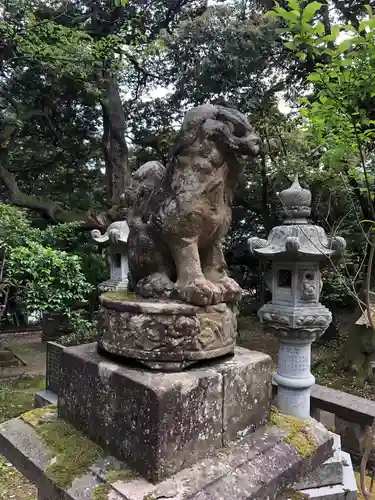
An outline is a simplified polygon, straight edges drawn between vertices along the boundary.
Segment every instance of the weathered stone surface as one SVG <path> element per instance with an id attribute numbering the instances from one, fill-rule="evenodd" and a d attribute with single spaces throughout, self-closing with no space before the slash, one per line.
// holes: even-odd
<path id="1" fill-rule="evenodd" d="M 312 500 L 316 499 L 319 500 L 357 500 L 357 487 L 350 455 L 338 449 L 337 454 L 340 458 L 341 466 L 341 479 L 334 484 L 333 481 L 329 481 L 330 484 L 324 484 L 324 478 L 321 484 L 317 483 L 316 487 L 303 488 L 300 491 Z M 304 479 L 299 484 L 304 485 Z M 296 490 L 296 485 L 294 485 L 292 489 Z M 318 468 L 324 467 L 324 464 Z M 285 498 L 277 500 L 286 500 Z"/>
<path id="2" fill-rule="evenodd" d="M 270 359 L 267 355 L 237 348 L 235 357 L 177 374 L 143 371 L 108 361 L 97 353 L 95 344 L 68 348 L 64 351 L 61 375 L 59 406 L 59 415 L 86 433 L 94 440 L 107 447 L 113 455 L 126 462 L 140 473 L 151 480 L 156 481 L 173 473 L 222 447 L 230 440 L 253 431 L 267 419 L 271 386 Z"/>
<path id="3" fill-rule="evenodd" d="M 242 292 L 238 284 L 227 276 L 221 242 L 230 227 L 231 212 L 230 208 L 236 186 L 243 169 L 239 156 L 244 154 L 253 157 L 259 153 L 259 141 L 245 116 L 237 110 L 225 106 L 206 104 L 192 109 L 186 115 L 169 161 L 166 167 L 156 161 L 146 163 L 133 174 L 133 183 L 124 195 L 124 205 L 127 209 L 127 219 L 130 229 L 128 241 L 129 247 L 129 265 L 134 289 L 144 297 L 179 298 L 186 302 L 201 306 L 223 302 L 237 302 Z"/>
<path id="4" fill-rule="evenodd" d="M 310 488 L 308 489 L 324 486 L 328 486 L 342 483 L 343 479 L 343 470 L 342 461 L 340 460 L 338 461 L 331 461 L 323 464 L 316 469 L 309 473 L 301 482 L 294 485 L 294 489 L 300 490 Z"/>
<path id="5" fill-rule="evenodd" d="M 13 419 L 0 425 L 0 446 L 1 454 L 5 457 L 32 482 L 38 482 L 42 472 L 53 457 L 53 454 L 43 446 L 34 430 L 30 426 L 19 419 Z"/>
<path id="6" fill-rule="evenodd" d="M 248 350 L 237 348 L 235 357 L 219 364 L 218 369 L 223 376 L 223 444 L 227 445 L 229 441 L 247 434 L 266 422 L 268 417 L 272 392 L 271 367 L 272 363 L 270 358 L 262 353 L 252 351 L 250 356 Z"/>
<path id="7" fill-rule="evenodd" d="M 320 425 L 313 421 L 309 424 L 307 432 L 319 437 L 315 452 L 309 457 L 300 456 L 292 444 L 287 444 L 284 440 L 289 431 L 282 428 L 266 426 L 218 451 L 211 456 L 183 469 L 167 479 L 155 485 L 142 478 L 131 478 L 125 481 L 116 481 L 109 485 L 103 472 L 117 462 L 112 457 L 108 457 L 103 462 L 94 464 L 86 474 L 75 479 L 71 487 L 66 492 L 56 489 L 54 494 L 45 486 L 51 482 L 44 474 L 43 460 L 35 460 L 35 453 L 32 461 L 40 463 L 39 473 L 34 475 L 34 481 L 43 500 L 87 500 L 93 497 L 96 486 L 107 482 L 109 491 L 108 498 L 112 500 L 139 500 L 165 498 L 173 500 L 257 500 L 267 498 L 271 500 L 277 497 L 281 489 L 290 488 L 294 482 L 326 460 L 332 452 L 333 437 Z M 8 453 L 11 447 L 13 459 L 19 453 L 18 444 L 24 440 L 24 434 L 27 424 L 23 424 L 18 435 L 4 433 L 4 429 L 0 429 L 0 439 L 7 442 L 5 457 L 11 459 Z M 20 470 L 24 475 L 30 465 L 32 449 L 28 449 L 26 454 L 22 453 L 25 459 Z M 31 432 L 33 441 L 38 442 L 39 438 L 34 429 L 30 427 L 26 431 L 29 438 Z M 48 455 L 48 452 L 40 442 L 37 449 Z"/>
<path id="8" fill-rule="evenodd" d="M 47 390 L 39 391 L 35 396 L 34 406 L 38 408 L 41 407 L 47 406 L 53 404 L 57 404 L 57 394 L 51 391 L 46 389 Z"/>
<path id="9" fill-rule="evenodd" d="M 234 352 L 237 329 L 237 309 L 235 305 L 220 304 L 204 307 L 197 307 L 177 302 L 133 301 L 123 301 L 110 299 L 105 295 L 101 297 L 102 306 L 99 311 L 99 322 L 100 336 L 98 342 L 100 348 L 110 353 L 130 358 L 134 358 L 153 368 L 169 371 L 179 371 L 188 365 L 196 361 L 218 357 Z"/>

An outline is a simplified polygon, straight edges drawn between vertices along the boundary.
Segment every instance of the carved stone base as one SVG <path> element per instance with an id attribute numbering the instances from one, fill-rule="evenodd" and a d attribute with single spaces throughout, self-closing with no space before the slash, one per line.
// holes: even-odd
<path id="1" fill-rule="evenodd" d="M 237 306 L 223 303 L 211 306 L 201 307 L 170 301 L 154 301 L 142 299 L 126 300 L 115 299 L 115 295 L 109 293 L 101 296 L 101 306 L 99 312 L 99 323 L 100 335 L 98 343 L 100 350 L 117 355 L 138 360 L 151 368 L 164 371 L 179 371 L 198 361 L 220 357 L 234 352 L 237 329 Z"/>

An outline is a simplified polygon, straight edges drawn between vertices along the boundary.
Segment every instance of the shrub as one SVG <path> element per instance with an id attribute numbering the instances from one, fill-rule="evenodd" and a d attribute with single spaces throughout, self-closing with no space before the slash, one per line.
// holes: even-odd
<path id="1" fill-rule="evenodd" d="M 43 246 L 39 243 L 29 243 L 29 245 L 12 248 L 8 251 L 7 266 L 7 275 L 12 283 L 17 283 L 18 293 L 28 313 L 35 311 L 46 312 L 58 312 L 64 314 L 69 314 L 73 306 L 85 299 L 92 289 L 81 270 L 81 259 L 76 255 Z"/>

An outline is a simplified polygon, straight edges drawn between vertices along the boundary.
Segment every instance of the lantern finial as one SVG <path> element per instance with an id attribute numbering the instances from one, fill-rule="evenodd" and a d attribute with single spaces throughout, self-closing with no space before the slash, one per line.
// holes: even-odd
<path id="1" fill-rule="evenodd" d="M 311 212 L 311 192 L 308 190 L 301 187 L 299 183 L 298 174 L 296 174 L 292 185 L 287 189 L 282 191 L 279 196 L 282 206 L 283 214 L 283 218 L 287 220 L 283 223 L 289 223 L 289 220 L 292 219 L 301 223 L 306 222 L 305 218 L 309 216 Z"/>

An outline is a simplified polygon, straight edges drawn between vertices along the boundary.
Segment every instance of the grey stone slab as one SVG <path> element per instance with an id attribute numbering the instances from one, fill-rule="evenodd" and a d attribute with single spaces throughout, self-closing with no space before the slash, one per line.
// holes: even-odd
<path id="1" fill-rule="evenodd" d="M 45 468 L 50 462 L 54 455 L 42 444 L 34 430 L 30 426 L 19 419 L 13 419 L 0 425 L 0 446 L 1 454 L 19 470 L 33 483 L 42 475 Z"/>
<path id="2" fill-rule="evenodd" d="M 315 488 L 343 483 L 343 470 L 342 451 L 338 448 L 335 452 L 333 457 L 329 459 L 308 475 L 304 477 L 302 481 L 294 485 L 294 488 L 299 490 Z"/>
<path id="3" fill-rule="evenodd" d="M 283 479 L 282 474 L 295 470 L 301 459 L 295 449 L 284 443 L 280 443 L 264 454 L 256 457 L 253 461 L 246 463 L 220 479 L 209 485 L 206 489 L 191 497 L 191 500 L 221 500 L 224 498 L 235 498 L 239 500 L 245 500 L 255 498 L 262 498 L 273 497 L 273 494 L 269 495 L 268 492 L 274 488 L 278 489 L 283 487 Z"/>
<path id="4" fill-rule="evenodd" d="M 127 498 L 134 500 L 138 500 L 138 495 L 141 500 L 152 492 L 152 496 L 156 498 L 164 497 L 168 498 L 176 496 L 176 491 L 184 498 L 190 498 L 212 483 L 231 473 L 237 468 L 269 450 L 282 441 L 286 434 L 275 427 L 267 427 L 258 430 L 240 441 L 232 442 L 230 446 L 217 452 L 214 456 L 200 461 L 178 472 L 157 485 L 153 485 L 144 479 L 140 478 L 126 483 L 120 482 L 114 484 L 113 487 Z"/>
<path id="5" fill-rule="evenodd" d="M 342 466 L 342 480 L 340 483 L 333 485 L 328 485 L 315 488 L 305 489 L 301 490 L 301 493 L 308 495 L 309 499 L 326 500 L 356 500 L 358 491 L 350 455 L 346 452 L 340 451 Z"/>
<path id="6" fill-rule="evenodd" d="M 149 480 L 158 481 L 195 462 L 227 444 L 232 439 L 243 436 L 257 428 L 267 419 L 270 401 L 268 397 L 271 389 L 270 358 L 263 354 L 238 348 L 235 356 L 228 360 L 212 362 L 206 366 L 197 367 L 184 372 L 172 373 L 153 372 L 116 363 L 97 353 L 95 343 L 65 349 L 62 358 L 60 380 L 59 415 L 83 431 L 92 439 L 108 449 L 111 454 L 124 461 Z"/>
<path id="7" fill-rule="evenodd" d="M 268 498 L 272 500 L 282 488 L 290 487 L 294 481 L 310 471 L 328 458 L 332 452 L 333 438 L 327 431 L 312 420 L 307 431 L 319 437 L 317 448 L 311 457 L 300 457 L 294 447 L 284 442 L 286 431 L 277 427 L 264 427 L 243 439 L 232 442 L 229 447 L 215 452 L 210 458 L 201 460 L 157 484 L 153 484 L 145 479 L 140 477 L 125 481 L 118 481 L 110 485 L 111 490 L 108 496 L 108 500 L 138 500 L 168 498 L 172 500 L 232 500 Z M 39 441 L 38 435 L 30 426 L 16 419 L 1 427 L 0 434 L 2 442 L 11 440 L 13 458 L 18 453 L 24 457 L 20 471 L 25 474 L 31 464 L 39 464 L 38 473 L 29 478 L 36 484 L 43 500 L 88 500 L 92 494 L 96 485 L 106 481 L 105 472 L 119 464 L 112 456 L 92 465 L 91 471 L 75 480 L 67 491 L 59 490 L 44 473 L 46 462 L 46 451 Z M 32 442 L 33 447 L 21 445 L 22 451 L 18 449 L 18 444 L 26 441 Z M 10 460 L 10 446 L 6 446 L 4 455 Z M 42 453 L 43 459 L 35 457 L 35 449 Z"/>
<path id="8" fill-rule="evenodd" d="M 295 485 L 295 488 L 299 490 L 301 489 L 314 488 L 338 484 L 343 481 L 343 473 L 342 466 L 341 462 L 331 462 L 322 465 L 315 470 L 311 472 L 308 476 L 303 478 L 301 482 Z"/>
<path id="9" fill-rule="evenodd" d="M 35 399 L 34 406 L 37 408 L 39 408 L 53 404 L 57 404 L 57 400 L 58 400 L 57 394 L 51 391 L 51 390 L 45 389 L 47 390 L 40 391 L 35 395 Z"/>
<path id="10" fill-rule="evenodd" d="M 94 488 L 102 483 L 96 476 L 91 473 L 88 473 L 74 480 L 71 487 L 67 491 L 68 495 L 69 495 L 75 500 L 92 500 L 93 496 Z"/>
<path id="11" fill-rule="evenodd" d="M 135 500 L 167 498 L 173 500 L 234 500 L 246 499 L 275 498 L 279 491 L 285 487 L 290 486 L 295 480 L 311 470 L 331 454 L 333 441 L 331 436 L 319 426 L 315 433 L 320 435 L 320 443 L 314 455 L 308 458 L 299 456 L 294 447 L 282 442 L 285 435 L 279 428 L 267 427 L 260 429 L 250 436 L 240 441 L 233 442 L 229 448 L 217 452 L 213 457 L 201 461 L 177 473 L 153 487 L 150 483 L 143 479 L 136 479 L 127 483 L 119 482 L 111 485 L 128 500 Z"/>

